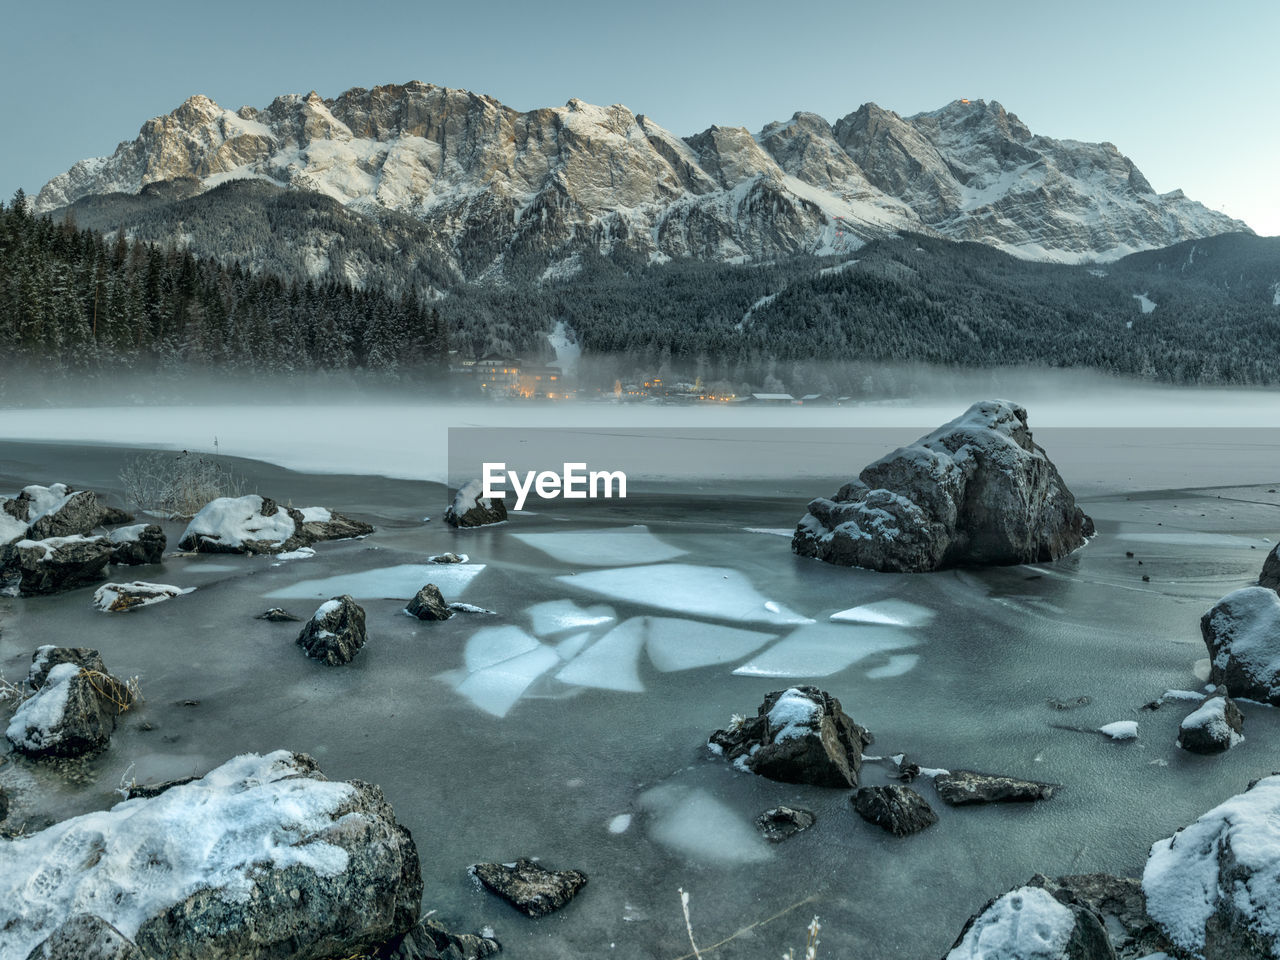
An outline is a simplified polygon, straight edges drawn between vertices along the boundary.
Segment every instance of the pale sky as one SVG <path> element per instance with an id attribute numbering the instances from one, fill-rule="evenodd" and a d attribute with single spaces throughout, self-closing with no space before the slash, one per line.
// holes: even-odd
<path id="1" fill-rule="evenodd" d="M 330 98 L 351 87 L 418 80 L 489 94 L 517 109 L 559 105 L 573 97 L 600 104 L 623 103 L 683 136 L 716 124 L 759 128 L 804 109 L 834 121 L 870 100 L 906 116 L 960 98 L 998 100 L 1038 134 L 1114 143 L 1135 162 L 1159 193 L 1180 187 L 1193 198 L 1245 221 L 1260 234 L 1280 235 L 1280 125 L 1276 121 L 1280 79 L 1280 4 L 1272 0 L 1219 0 L 1213 3 L 1078 0 L 1067 6 L 988 0 L 933 2 L 649 0 L 643 4 L 550 0 L 523 2 L 248 3 L 237 0 L 200 5 L 141 2 L 6 4 L 4 53 L 0 60 L 0 195 L 7 199 L 19 186 L 31 193 L 80 158 L 109 154 L 151 117 L 171 111 L 192 93 L 204 93 L 225 107 L 264 106 L 279 94 L 313 90 Z"/>

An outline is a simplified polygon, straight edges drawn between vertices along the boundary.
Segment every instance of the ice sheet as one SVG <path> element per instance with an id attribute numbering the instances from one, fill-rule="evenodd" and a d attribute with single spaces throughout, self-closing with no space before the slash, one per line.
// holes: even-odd
<path id="1" fill-rule="evenodd" d="M 917 640 L 900 628 L 821 623 L 802 626 L 775 645 L 733 671 L 736 675 L 788 678 L 824 677 L 837 673 L 874 654 L 914 646 Z"/>
<path id="2" fill-rule="evenodd" d="M 347 594 L 357 599 L 410 599 L 426 583 L 435 583 L 447 598 L 461 592 L 486 566 L 482 564 L 403 564 L 384 568 L 303 581 L 279 588 L 264 595 L 269 599 L 294 599 L 324 597 Z"/>
<path id="3" fill-rule="evenodd" d="M 477 671 L 503 662 L 537 649 L 541 645 L 534 638 L 516 626 L 482 627 L 467 640 L 464 656 L 465 667 L 469 671 Z"/>
<path id="4" fill-rule="evenodd" d="M 508 713 L 532 683 L 561 660 L 552 648 L 539 644 L 535 648 L 523 654 L 489 667 L 473 672 L 460 683 L 457 690 L 484 711 L 500 718 Z"/>
<path id="5" fill-rule="evenodd" d="M 647 652 L 655 668 L 663 672 L 678 671 L 735 661 L 751 654 L 771 640 L 776 639 L 776 635 L 676 618 L 651 617 L 647 619 Z"/>
<path id="6" fill-rule="evenodd" d="M 644 641 L 644 618 L 634 618 L 619 625 L 569 663 L 556 676 L 563 682 L 584 686 L 628 692 L 644 692 L 645 687 L 638 673 L 638 660 Z"/>
<path id="7" fill-rule="evenodd" d="M 728 806 L 716 799 L 705 789 L 665 784 L 649 790 L 639 798 L 640 806 L 650 814 L 648 829 L 653 840 L 698 863 L 756 863 L 769 860 L 773 853 L 756 829 Z"/>
<path id="8" fill-rule="evenodd" d="M 902 626 L 921 626 L 932 620 L 935 614 L 932 610 L 916 604 L 894 599 L 887 599 L 840 611 L 830 616 L 830 621 Z"/>
<path id="9" fill-rule="evenodd" d="M 528 609 L 533 632 L 540 637 L 552 636 L 559 633 L 607 624 L 615 619 L 614 611 L 606 606 L 600 605 L 584 608 L 569 600 L 554 600 L 535 604 Z"/>
<path id="10" fill-rule="evenodd" d="M 559 561 L 596 566 L 611 566 L 661 562 L 686 554 L 686 550 L 668 544 L 656 537 L 643 524 L 620 528 L 544 533 L 518 533 L 511 536 Z"/>
<path id="11" fill-rule="evenodd" d="M 891 656 L 886 664 L 868 670 L 866 676 L 871 679 L 880 679 L 901 676 L 909 672 L 918 664 L 920 657 L 916 654 L 900 654 Z"/>

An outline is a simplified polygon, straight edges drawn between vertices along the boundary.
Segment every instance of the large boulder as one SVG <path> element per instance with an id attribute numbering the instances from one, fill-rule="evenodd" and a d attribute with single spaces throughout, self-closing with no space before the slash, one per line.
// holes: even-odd
<path id="1" fill-rule="evenodd" d="M 160 562 L 167 544 L 166 535 L 158 524 L 135 524 L 116 528 L 107 536 L 111 546 L 110 563 L 114 565 L 132 565 L 155 564 Z"/>
<path id="2" fill-rule="evenodd" d="M 28 495 L 30 491 L 38 489 L 42 495 L 32 500 L 29 515 L 30 526 L 27 535 L 29 539 L 42 540 L 51 538 L 88 535 L 100 522 L 103 511 L 93 491 L 70 491 L 61 483 L 49 488 L 26 487 L 19 499 Z M 50 496 L 56 498 L 50 503 Z"/>
<path id="3" fill-rule="evenodd" d="M 178 543 L 181 550 L 211 553 L 273 554 L 292 551 L 323 541 L 367 535 L 374 530 L 371 525 L 345 517 L 320 507 L 296 508 L 281 506 L 274 500 L 256 495 L 234 498 L 218 498 L 203 507 L 190 521 Z"/>
<path id="4" fill-rule="evenodd" d="M 74 915 L 59 927 L 45 940 L 34 948 L 27 956 L 27 960 L 146 960 L 135 944 L 111 924 L 96 915 L 82 913 Z"/>
<path id="5" fill-rule="evenodd" d="M 1101 921 L 1090 909 L 1074 904 L 1065 904 L 1041 887 L 1027 885 L 1011 891 L 989 902 L 980 913 L 969 919 L 945 960 L 1115 960 L 1116 955 Z"/>
<path id="6" fill-rule="evenodd" d="M 1280 777 L 1273 774 L 1204 814 L 1196 822 L 1153 845 L 1141 879 L 1150 916 L 1175 947 L 1177 955 L 1212 960 L 1243 960 L 1247 958 L 1280 958 L 1280 826 Z"/>
<path id="7" fill-rule="evenodd" d="M 490 498 L 482 496 L 483 486 L 480 480 L 474 479 L 464 484 L 457 492 L 450 506 L 446 508 L 444 516 L 445 522 L 454 527 L 473 527 L 504 522 L 508 516 L 505 498 Z"/>
<path id="8" fill-rule="evenodd" d="M 105 749 L 115 728 L 118 709 L 112 702 L 110 692 L 120 683 L 107 675 L 94 673 L 73 662 L 62 662 L 51 668 L 37 693 L 23 702 L 14 713 L 6 730 L 6 738 L 18 752 L 31 757 L 44 758 L 57 757 L 68 758 L 95 754 Z"/>
<path id="9" fill-rule="evenodd" d="M 365 612 L 348 594 L 330 599 L 320 606 L 303 628 L 296 641 L 311 658 L 319 660 L 331 666 L 341 665 L 351 661 L 367 640 Z"/>
<path id="10" fill-rule="evenodd" d="M 72 536 L 42 540 L 23 539 L 0 550 L 0 579 L 17 581 L 18 593 L 23 596 L 47 595 L 66 591 L 102 580 L 111 555 L 110 543 L 103 537 Z"/>
<path id="11" fill-rule="evenodd" d="M 715 731 L 708 742 L 710 748 L 744 770 L 782 782 L 838 787 L 857 787 L 863 748 L 873 742 L 871 734 L 844 713 L 839 700 L 812 686 L 799 686 L 767 694 L 755 717 L 737 720 L 728 728 Z"/>
<path id="12" fill-rule="evenodd" d="M 1093 522 L 1081 511 L 1052 462 L 1032 438 L 1024 408 L 1005 401 L 987 401 L 973 405 L 965 414 L 929 435 L 869 465 L 832 498 L 812 500 L 792 539 L 795 553 L 837 564 L 894 572 L 919 572 L 963 565 L 1014 564 L 1055 560 L 1079 548 L 1093 532 Z"/>
<path id="13" fill-rule="evenodd" d="M 1235 746 L 1243 740 L 1243 716 L 1234 701 L 1227 695 L 1224 688 L 1219 688 L 1217 692 L 1181 722 L 1177 743 L 1179 747 L 1194 753 L 1208 754 L 1221 753 Z"/>
<path id="14" fill-rule="evenodd" d="M 155 797 L 126 800 L 107 810 L 67 820 L 38 833 L 0 844 L 0 926 L 7 956 L 24 957 L 76 913 L 91 910 L 139 948 L 143 956 L 173 960 L 322 960 L 366 954 L 415 927 L 423 888 L 416 847 L 377 787 L 358 781 L 327 781 L 309 756 L 280 751 L 266 756 L 248 755 L 235 758 L 200 779 L 171 787 Z"/>
<path id="15" fill-rule="evenodd" d="M 1264 587 L 1247 587 L 1227 595 L 1201 617 L 1201 632 L 1210 657 L 1210 679 L 1215 684 L 1223 685 L 1231 696 L 1280 705 L 1280 593 Z"/>
<path id="16" fill-rule="evenodd" d="M 1280 591 L 1280 543 L 1268 554 L 1264 564 L 1259 580 L 1260 586 Z"/>

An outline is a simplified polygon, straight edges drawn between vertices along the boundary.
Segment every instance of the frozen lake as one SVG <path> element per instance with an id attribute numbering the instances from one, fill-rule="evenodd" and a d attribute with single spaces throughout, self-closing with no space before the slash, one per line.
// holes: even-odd
<path id="1" fill-rule="evenodd" d="M 1149 846 L 1280 763 L 1280 713 L 1244 703 L 1246 743 L 1220 758 L 1188 755 L 1173 745 L 1184 705 L 1139 709 L 1168 689 L 1198 689 L 1199 614 L 1224 593 L 1254 580 L 1280 525 L 1280 436 L 1267 429 L 1082 431 L 1032 408 L 1032 426 L 1100 529 L 1089 546 L 1057 564 L 898 576 L 837 568 L 792 556 L 786 537 L 810 496 L 827 495 L 893 435 L 906 441 L 960 411 L 950 407 L 879 426 L 845 472 L 793 439 L 786 478 L 653 478 L 634 499 L 586 504 L 546 503 L 502 526 L 454 532 L 439 522 L 445 494 L 411 449 L 355 456 L 295 437 L 275 459 L 319 474 L 240 462 L 251 490 L 298 504 L 322 504 L 378 525 L 369 539 L 318 545 L 314 558 L 193 557 L 128 572 L 196 592 L 125 616 L 95 612 L 86 589 L 54 598 L 0 599 L 0 672 L 19 678 L 38 644 L 94 645 L 117 676 L 140 675 L 146 706 L 124 718 L 105 755 L 60 771 L 16 761 L 0 766 L 19 819 L 57 818 L 110 805 L 122 776 L 144 782 L 204 772 L 236 753 L 287 748 L 316 755 L 329 777 L 378 782 L 420 847 L 426 907 L 456 930 L 492 926 L 510 957 L 678 958 L 690 953 L 677 888 L 687 890 L 700 947 L 760 923 L 714 951 L 717 958 L 760 958 L 802 948 L 808 918 L 821 916 L 821 956 L 941 957 L 971 912 L 1034 873 L 1139 872 Z M 765 693 L 800 682 L 819 684 L 877 736 L 872 755 L 907 754 L 924 767 L 971 768 L 1063 784 L 1052 800 L 1029 807 L 948 808 L 920 781 L 941 822 L 918 836 L 896 840 L 856 817 L 847 791 L 784 785 L 739 772 L 706 751 L 705 738 L 734 714 L 752 714 Z M 471 882 L 468 864 L 521 856 L 587 872 L 591 884 L 566 910 L 531 922 Z M 0 492 L 55 479 L 115 494 L 127 448 L 0 441 Z M 252 619 L 275 604 L 303 616 L 338 589 L 352 592 L 367 610 L 370 642 L 350 665 L 333 669 L 307 660 L 293 642 L 297 627 Z M 150 433 L 97 413 L 84 432 L 119 444 L 181 444 L 177 411 L 147 414 Z M 448 597 L 497 612 L 423 624 L 401 613 L 406 598 L 430 575 Z M 780 802 L 810 808 L 819 819 L 813 828 L 776 847 L 759 840 L 751 819 Z M 65 411 L 42 411 L 23 430 L 64 417 L 43 439 L 74 439 Z M 1139 722 L 1136 741 L 1111 742 L 1095 729 L 1123 719 Z M 425 558 L 448 550 L 470 555 L 465 566 L 428 567 Z M 223 449 L 267 455 L 266 438 L 233 443 L 218 433 Z M 1084 696 L 1090 705 L 1060 712 L 1047 701 Z M 863 783 L 889 782 L 881 765 L 865 764 Z M 345 475 L 357 461 L 365 471 L 409 478 Z M 805 425 L 835 428 L 837 410 Z"/>

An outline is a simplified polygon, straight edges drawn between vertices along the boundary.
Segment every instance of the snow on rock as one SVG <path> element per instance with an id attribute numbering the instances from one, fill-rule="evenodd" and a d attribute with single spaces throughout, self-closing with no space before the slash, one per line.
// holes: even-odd
<path id="1" fill-rule="evenodd" d="M 812 500 L 793 537 L 794 552 L 836 564 L 899 572 L 921 572 L 959 565 L 1011 564 L 1054 560 L 1079 548 L 1093 532 L 1093 523 L 1080 509 L 1051 461 L 1031 437 L 1025 408 L 996 399 L 975 404 L 959 418 L 864 468 L 858 478 L 844 485 L 833 498 Z"/>
<path id="2" fill-rule="evenodd" d="M 970 920 L 947 956 L 946 960 L 1089 960 L 1111 960 L 1115 955 L 1102 924 L 1094 914 L 1083 907 L 1065 905 L 1047 891 L 1038 887 L 1024 886 L 1011 891 L 994 900 Z"/>
<path id="3" fill-rule="evenodd" d="M 1182 721 L 1177 741 L 1178 746 L 1189 751 L 1199 753 L 1220 753 L 1233 747 L 1243 741 L 1243 717 L 1233 700 L 1223 692 L 1219 695 L 1211 697 Z"/>
<path id="4" fill-rule="evenodd" d="M 172 598 L 193 592 L 196 588 L 183 588 L 175 586 L 141 581 L 135 581 L 128 583 L 108 583 L 95 590 L 93 604 L 102 612 L 126 612 L 134 609 L 159 603 Z"/>
<path id="5" fill-rule="evenodd" d="M 1138 738 L 1138 725 L 1136 721 L 1117 721 L 1098 728 L 1099 732 L 1115 740 L 1131 740 Z"/>
<path id="6" fill-rule="evenodd" d="M 1223 598 L 1201 617 L 1201 630 L 1210 658 L 1210 681 L 1216 685 L 1224 685 L 1231 696 L 1280 705 L 1280 594 L 1265 587 L 1255 586 L 1234 591 Z"/>
<path id="7" fill-rule="evenodd" d="M 299 509 L 282 507 L 273 500 L 256 495 L 247 495 L 239 498 L 218 498 L 205 505 L 191 520 L 179 541 L 179 549 L 211 553 L 288 553 L 321 541 L 361 536 L 372 532 L 372 526 L 320 508 Z"/>
<path id="8" fill-rule="evenodd" d="M 444 519 L 452 527 L 474 527 L 504 522 L 507 518 L 505 498 L 488 498 L 482 496 L 483 484 L 478 478 L 465 483 L 456 493 L 452 502 L 445 512 Z"/>
<path id="9" fill-rule="evenodd" d="M 66 820 L 40 832 L 0 843 L 0 930 L 4 931 L 5 956 L 24 957 L 75 914 L 94 914 L 138 945 L 143 956 L 305 960 L 362 954 L 416 924 L 422 885 L 415 845 L 377 788 L 364 782 L 328 782 L 308 756 L 280 751 L 265 756 L 241 755 L 193 782 L 172 786 L 153 797 L 126 800 L 109 809 Z"/>
<path id="10" fill-rule="evenodd" d="M 40 671 L 40 684 L 36 694 L 23 702 L 12 717 L 6 730 L 6 738 L 18 752 L 34 757 L 77 757 L 96 753 L 106 748 L 116 723 L 116 716 L 128 701 L 124 685 L 106 673 L 91 668 L 102 664 L 95 651 L 77 651 L 63 648 L 67 652 L 92 654 L 87 665 L 69 656 L 46 669 L 33 663 L 32 675 Z M 47 653 L 58 648 L 43 648 L 36 654 Z"/>
<path id="11" fill-rule="evenodd" d="M 116 528 L 107 535 L 111 546 L 111 554 L 110 563 L 114 565 L 131 565 L 154 564 L 160 562 L 167 544 L 167 539 L 161 527 L 156 524 L 136 524 Z"/>
<path id="12" fill-rule="evenodd" d="M 1142 879 L 1149 914 L 1174 945 L 1189 956 L 1211 960 L 1232 960 L 1245 957 L 1280 958 L 1280 776 L 1273 775 L 1257 782 L 1252 788 L 1231 798 L 1199 817 L 1194 823 L 1152 846 Z"/>
<path id="13" fill-rule="evenodd" d="M 46 595 L 66 591 L 101 580 L 112 553 L 110 542 L 102 537 L 77 536 L 39 540 L 21 539 L 4 551 L 0 580 L 17 580 L 17 589 L 20 596 Z"/>
<path id="14" fill-rule="evenodd" d="M 342 665 L 350 662 L 367 641 L 365 612 L 348 594 L 331 599 L 320 606 L 302 629 L 296 641 L 310 658 L 322 661 L 330 666 Z"/>

